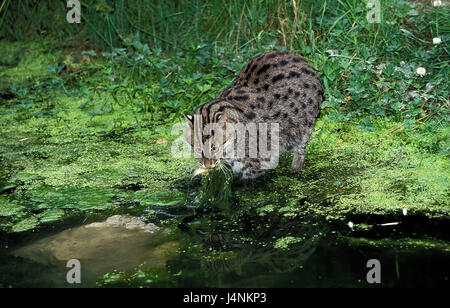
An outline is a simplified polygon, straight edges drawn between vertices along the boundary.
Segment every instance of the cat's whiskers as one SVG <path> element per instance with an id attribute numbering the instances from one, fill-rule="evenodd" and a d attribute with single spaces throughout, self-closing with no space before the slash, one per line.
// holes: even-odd
<path id="1" fill-rule="evenodd" d="M 220 162 L 219 160 L 219 164 L 217 168 L 223 173 L 226 178 L 231 178 L 232 176 L 232 172 L 228 167 L 227 169 L 226 163 L 221 163 Z"/>

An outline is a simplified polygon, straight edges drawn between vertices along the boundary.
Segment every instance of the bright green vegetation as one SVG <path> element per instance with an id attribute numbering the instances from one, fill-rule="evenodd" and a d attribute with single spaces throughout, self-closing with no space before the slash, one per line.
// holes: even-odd
<path id="1" fill-rule="evenodd" d="M 376 247 L 388 247 L 396 249 L 411 248 L 418 248 L 416 247 L 431 249 L 438 249 L 446 251 L 450 251 L 450 246 L 449 242 L 433 238 L 413 239 L 408 238 L 404 238 L 400 240 L 394 241 L 386 239 L 382 239 L 372 240 L 365 238 L 358 238 L 350 237 L 345 239 L 352 245 L 357 246 L 361 246 L 368 245 Z"/>
<path id="2" fill-rule="evenodd" d="M 173 133 L 167 119 L 151 117 L 145 112 L 137 112 L 136 106 L 120 103 L 127 98 L 110 93 L 112 85 L 102 86 L 102 78 L 91 98 L 88 90 L 96 79 L 91 76 L 80 80 L 88 85 L 64 86 L 62 78 L 51 77 L 18 85 L 12 85 L 9 92 L 13 97 L 2 103 L 1 131 L 2 185 L 4 206 L 1 210 L 5 231 L 19 224 L 14 230 L 26 230 L 57 219 L 66 211 L 78 210 L 83 211 L 117 208 L 122 202 L 133 201 L 143 205 L 164 203 L 164 191 L 170 190 L 175 182 L 188 179 L 195 166 L 194 159 L 171 157 L 171 146 L 181 132 Z M 419 123 L 407 128 L 393 117 L 387 120 L 375 117 L 363 125 L 358 125 L 359 120 L 337 121 L 328 115 L 318 120 L 315 132 L 309 146 L 305 168 L 300 172 L 292 172 L 289 168 L 290 155 L 281 159 L 280 166 L 252 185 L 236 188 L 234 192 L 241 209 L 257 206 L 257 214 L 278 213 L 292 220 L 306 212 L 333 220 L 345 221 L 355 216 L 380 215 L 399 217 L 405 207 L 410 215 L 422 215 L 432 218 L 448 217 L 448 128 L 440 119 Z M 215 176 L 204 182 L 203 191 L 213 190 L 213 197 L 221 192 L 217 187 L 229 187 L 224 176 Z M 183 192 L 175 192 L 176 196 L 166 197 L 171 205 L 184 201 Z M 93 60 L 85 68 L 109 66 L 107 62 Z M 41 48 L 32 44 L 25 45 L 31 54 L 36 53 L 33 48 Z M 22 48 L 4 43 L 2 48 Z M 4 71 L 6 77 L 12 68 Z M 43 213 L 34 214 L 36 208 Z M 138 105 L 139 97 L 132 104 Z"/>
<path id="3" fill-rule="evenodd" d="M 432 154 L 420 147 L 421 143 L 427 141 L 426 132 L 389 134 L 399 123 L 390 123 L 377 122 L 375 132 L 369 132 L 362 130 L 355 125 L 332 122 L 319 121 L 314 136 L 311 141 L 305 167 L 300 173 L 291 173 L 288 162 L 282 163 L 282 167 L 272 172 L 276 177 L 267 181 L 261 191 L 262 202 L 268 204 L 260 208 L 261 214 L 277 209 L 287 215 L 295 215 L 296 208 L 301 212 L 305 206 L 315 213 L 323 215 L 328 219 L 332 219 L 363 215 L 386 215 L 394 217 L 402 215 L 402 209 L 406 208 L 409 214 L 421 214 L 433 217 L 448 216 L 449 205 L 448 201 L 449 165 L 447 157 L 444 153 Z M 447 140 L 448 128 L 433 134 L 439 140 Z M 272 191 L 277 197 L 271 198 L 266 191 Z M 442 149 L 449 144 L 441 143 L 438 147 Z"/>
<path id="4" fill-rule="evenodd" d="M 346 0 L 334 1 L 282 1 L 278 0 L 226 1 L 151 1 L 143 0 L 131 3 L 124 1 L 82 1 L 83 24 L 68 24 L 65 20 L 66 9 L 63 3 L 57 4 L 50 0 L 40 1 L 39 5 L 32 5 L 30 0 L 8 1 L 0 14 L 3 25 L 0 29 L 0 38 L 14 39 L 35 38 L 47 35 L 59 43 L 53 44 L 51 50 L 59 50 L 63 47 L 78 49 L 81 45 L 80 39 L 92 39 L 90 48 L 100 48 L 121 63 L 123 81 L 109 83 L 108 92 L 136 98 L 139 102 L 124 99 L 123 103 L 135 104 L 135 108 L 150 111 L 157 119 L 162 114 L 190 111 L 215 92 L 229 84 L 235 73 L 255 54 L 276 48 L 284 48 L 301 53 L 322 74 L 327 100 L 324 105 L 329 116 L 338 121 L 358 117 L 362 125 L 370 129 L 370 116 L 401 115 L 399 119 L 409 127 L 416 121 L 429 121 L 444 108 L 448 97 L 448 50 L 445 45 L 449 34 L 448 26 L 449 6 L 434 8 L 428 3 L 413 1 L 395 1 L 381 0 L 381 23 L 369 23 L 366 18 L 368 11 L 365 1 Z M 67 59 L 61 59 L 57 65 L 66 63 L 70 70 L 77 71 L 78 65 Z M 117 77 L 117 68 L 101 72 L 110 78 Z M 423 78 L 416 75 L 416 69 L 423 66 L 427 73 Z M 439 37 L 443 43 L 436 45 L 432 43 L 434 37 Z M 97 79 L 95 87 L 106 84 Z M 87 55 L 92 54 L 89 48 L 83 48 Z M 35 32 L 29 31 L 30 21 Z M 161 55 L 170 55 L 171 60 Z"/>
<path id="5" fill-rule="evenodd" d="M 449 7 L 431 8 L 426 4 L 401 1 L 382 1 L 382 24 L 367 24 L 365 4 L 358 1 L 182 1 L 176 6 L 157 1 L 140 1 L 139 8 L 119 1 L 91 5 L 89 1 L 83 1 L 85 24 L 68 26 L 65 22 L 65 7 L 61 6 L 55 18 L 31 18 L 42 33 L 25 33 L 20 20 L 46 11 L 32 9 L 21 15 L 19 6 L 27 7 L 31 1 L 8 1 L 0 15 L 0 38 L 21 39 L 49 33 L 47 40 L 0 42 L 0 88 L 0 234 L 20 235 L 97 220 L 118 213 L 141 217 L 172 229 L 182 228 L 191 238 L 181 235 L 179 252 L 166 270 L 138 268 L 132 272 L 112 272 L 99 279 L 98 286 L 195 286 L 200 282 L 226 287 L 228 279 L 216 281 L 208 273 L 217 272 L 249 277 L 268 271 L 285 272 L 303 266 L 324 238 L 333 237 L 353 247 L 428 249 L 448 252 L 448 244 L 441 234 L 425 235 L 414 229 L 418 224 L 427 232 L 437 226 L 448 228 L 450 211 L 449 197 L 448 52 L 447 48 Z M 299 172 L 290 171 L 291 154 L 283 156 L 278 167 L 253 183 L 231 182 L 225 166 L 201 180 L 189 178 L 197 165 L 195 159 L 175 157 L 171 154 L 172 145 L 180 140 L 181 131 L 171 129 L 175 123 L 183 122 L 182 114 L 191 112 L 231 83 L 235 75 L 253 55 L 276 48 L 300 52 L 319 71 L 325 88 L 326 100 L 308 148 L 304 168 Z M 400 221 L 405 227 L 382 228 L 376 225 Z M 89 46 L 83 46 L 79 41 L 85 34 L 94 36 Z M 62 37 L 75 35 L 82 29 L 86 31 L 61 45 Z M 259 285 L 257 281 L 249 279 L 236 286 Z M 415 71 L 421 65 L 428 73 L 421 78 Z M 443 43 L 433 46 L 432 37 L 440 37 Z"/>
<path id="6" fill-rule="evenodd" d="M 32 80 L 39 80 L 46 79 L 50 75 L 47 66 L 54 65 L 58 60 L 59 52 L 49 53 L 43 53 L 38 43 L 29 43 L 25 44 L 17 42 L 16 43 L 4 44 L 0 45 L 0 53 L 3 57 L 0 61 L 0 77 L 2 81 L 0 85 L 0 91 L 3 93 L 9 90 L 11 86 L 16 84 L 19 85 Z"/>

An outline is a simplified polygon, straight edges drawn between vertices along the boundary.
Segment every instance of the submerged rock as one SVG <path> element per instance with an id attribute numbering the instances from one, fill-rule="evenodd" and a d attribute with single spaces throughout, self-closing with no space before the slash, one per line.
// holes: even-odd
<path id="1" fill-rule="evenodd" d="M 93 223 L 85 226 L 87 228 L 93 228 L 116 227 L 123 227 L 129 230 L 141 230 L 148 233 L 154 233 L 160 229 L 159 227 L 154 224 L 150 223 L 146 223 L 136 218 L 127 216 L 119 215 L 115 215 L 110 217 L 104 222 Z"/>
<path id="2" fill-rule="evenodd" d="M 151 223 L 146 223 L 134 217 L 115 215 L 104 221 L 65 230 L 57 234 L 49 236 L 18 249 L 13 252 L 14 256 L 21 257 L 45 265 L 57 268 L 63 271 L 67 271 L 66 264 L 68 260 L 75 259 L 80 261 L 83 275 L 92 281 L 102 274 L 116 270 L 127 270 L 132 269 L 144 263 L 146 267 L 160 268 L 165 266 L 166 262 L 171 254 L 175 253 L 179 246 L 179 242 L 172 240 L 165 240 L 166 236 L 159 227 Z"/>

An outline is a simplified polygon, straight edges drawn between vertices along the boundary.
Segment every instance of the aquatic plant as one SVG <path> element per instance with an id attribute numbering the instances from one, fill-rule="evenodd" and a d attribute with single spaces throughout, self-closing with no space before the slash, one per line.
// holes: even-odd
<path id="1" fill-rule="evenodd" d="M 215 207 L 219 209 L 225 210 L 230 207 L 232 194 L 231 186 L 233 178 L 232 170 L 230 165 L 225 162 L 221 162 L 218 166 L 212 169 L 207 170 L 205 175 L 202 181 L 202 186 L 199 195 L 199 199 L 200 205 L 213 208 Z"/>

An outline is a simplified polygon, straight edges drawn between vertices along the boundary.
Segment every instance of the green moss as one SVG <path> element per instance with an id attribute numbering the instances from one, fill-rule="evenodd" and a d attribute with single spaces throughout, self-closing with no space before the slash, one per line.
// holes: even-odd
<path id="1" fill-rule="evenodd" d="M 95 118 L 78 108 L 83 101 L 63 96 L 57 101 L 61 108 L 59 113 L 46 118 L 31 116 L 17 123 L 15 118 L 16 112 L 0 118 L 1 131 L 0 142 L 4 146 L 0 148 L 0 154 L 7 158 L 15 172 L 11 180 L 25 183 L 22 189 L 29 189 L 43 184 L 54 187 L 70 186 L 85 187 L 125 187 L 135 185 L 157 189 L 166 189 L 170 183 L 179 179 L 191 170 L 191 162 L 186 159 L 172 159 L 170 145 L 177 136 L 171 135 L 170 127 L 164 128 L 142 128 L 136 125 L 136 119 L 131 109 L 121 109 Z M 116 128 L 113 122 L 120 114 L 126 129 Z M 40 107 L 33 107 L 28 110 L 18 111 L 25 114 L 35 113 Z M 168 140 L 164 145 L 156 142 L 161 139 Z"/>
<path id="2" fill-rule="evenodd" d="M 61 220 L 65 213 L 65 211 L 60 209 L 51 209 L 47 210 L 36 216 L 39 219 L 40 223 L 48 223 L 57 222 Z"/>
<path id="3" fill-rule="evenodd" d="M 362 168 L 354 175 L 339 181 L 338 190 L 343 192 L 336 201 L 333 207 L 334 215 L 362 214 L 393 215 L 399 215 L 405 207 L 410 214 L 422 214 L 432 217 L 445 217 L 449 208 L 448 195 L 449 174 L 445 171 L 449 169 L 449 161 L 445 155 L 429 153 L 409 142 L 415 139 L 414 132 L 407 140 L 393 135 L 389 135 L 396 123 L 377 123 L 378 130 L 372 134 L 350 127 L 345 128 L 346 133 L 333 144 L 333 148 L 338 152 L 344 152 L 343 146 L 338 146 L 341 141 L 347 141 L 345 147 L 351 147 L 353 154 L 348 157 L 346 163 L 351 163 L 355 169 Z M 327 140 L 337 139 L 327 135 Z"/>
<path id="4" fill-rule="evenodd" d="M 424 249 L 436 249 L 448 252 L 450 252 L 450 244 L 446 241 L 438 239 L 432 237 L 418 238 L 387 239 L 376 239 L 378 240 L 364 238 L 346 237 L 341 237 L 342 241 L 343 240 L 353 247 L 363 246 L 380 247 L 387 247 L 397 249 L 413 249 L 417 248 Z"/>
<path id="5" fill-rule="evenodd" d="M 47 78 L 50 74 L 47 69 L 47 66 L 56 63 L 59 56 L 59 52 L 48 53 L 42 45 L 34 42 L 17 42 L 11 43 L 2 41 L 4 42 L 0 42 L 0 53 L 3 57 L 0 61 L 0 93 L 4 91 L 14 84 L 21 84 L 33 80 Z"/>
<path id="6" fill-rule="evenodd" d="M 288 249 L 290 245 L 301 242 L 305 239 L 298 237 L 289 236 L 285 237 L 277 239 L 273 246 L 277 249 Z"/>
<path id="7" fill-rule="evenodd" d="M 173 283 L 171 282 L 170 277 L 167 272 L 162 269 L 139 269 L 131 272 L 117 271 L 110 273 L 108 273 L 99 278 L 96 284 L 99 287 L 107 288 L 126 287 L 140 288 L 159 287 L 171 287 Z"/>
<path id="8" fill-rule="evenodd" d="M 129 199 L 133 201 L 136 201 L 144 205 L 161 206 L 170 206 L 180 204 L 185 204 L 186 198 L 184 194 L 180 192 L 176 191 L 157 191 L 146 189 L 144 190 L 140 190 L 132 193 Z"/>
<path id="9" fill-rule="evenodd" d="M 24 207 L 20 205 L 15 202 L 10 202 L 5 196 L 1 196 L 0 194 L 0 216 L 12 216 L 21 211 Z"/>
<path id="10" fill-rule="evenodd" d="M 405 207 L 410 215 L 424 215 L 430 218 L 448 218 L 450 208 L 448 199 L 449 167 L 448 157 L 443 153 L 433 153 L 426 149 L 419 148 L 415 140 L 422 132 L 411 131 L 408 135 L 391 133 L 398 123 L 392 122 L 373 121 L 376 129 L 372 132 L 362 130 L 352 122 L 333 122 L 325 118 L 318 121 L 315 132 L 307 149 L 307 158 L 303 169 L 298 172 L 291 171 L 289 167 L 292 155 L 288 155 L 282 159 L 277 169 L 269 171 L 267 176 L 252 189 L 237 192 L 241 203 L 250 206 L 257 206 L 260 213 L 278 212 L 293 219 L 306 214 L 323 217 L 329 220 L 341 221 L 343 228 L 350 217 L 359 216 L 364 217 L 380 215 L 401 216 Z M 449 130 L 444 128 L 437 133 L 442 136 L 439 148 L 445 147 Z"/>
<path id="11" fill-rule="evenodd" d="M 97 209 L 104 209 L 113 206 L 112 199 L 114 197 L 120 196 L 121 192 L 119 190 L 111 188 L 96 189 L 73 187 L 58 187 L 58 188 L 43 186 L 45 187 L 36 188 L 25 192 L 25 197 L 33 203 L 34 207 L 41 209 L 53 209 L 57 208 L 66 209 L 90 210 Z"/>
<path id="12" fill-rule="evenodd" d="M 34 229 L 35 228 L 39 225 L 39 222 L 37 218 L 35 217 L 29 217 L 20 221 L 14 225 L 12 227 L 12 232 L 22 232 Z"/>

